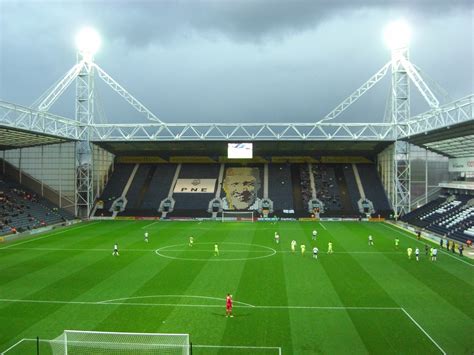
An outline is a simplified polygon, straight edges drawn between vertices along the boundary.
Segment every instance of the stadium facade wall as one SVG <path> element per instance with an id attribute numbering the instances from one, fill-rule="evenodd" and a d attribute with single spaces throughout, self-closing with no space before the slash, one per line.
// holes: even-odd
<path id="1" fill-rule="evenodd" d="M 292 170 L 299 178 L 301 169 L 307 168 L 307 164 L 269 164 L 269 190 L 268 198 L 273 201 L 273 212 L 269 215 L 287 218 L 309 217 L 313 212 L 308 211 L 307 204 L 311 194 L 309 180 L 294 180 Z M 133 178 L 132 185 L 136 183 L 135 188 L 130 188 L 127 195 L 128 203 L 124 211 L 120 212 L 119 216 L 161 217 L 161 212 L 158 211 L 160 201 L 165 198 L 171 187 L 173 177 L 176 170 L 176 165 L 159 163 L 155 164 L 139 164 L 138 172 L 143 168 L 149 173 L 153 171 L 152 179 L 148 182 L 142 178 L 137 180 L 137 176 Z M 213 214 L 208 211 L 209 202 L 216 196 L 212 193 L 174 193 L 175 205 L 173 211 L 167 213 L 166 218 L 180 217 L 208 218 Z M 94 216 L 111 216 L 109 209 L 114 199 L 119 196 L 135 165 L 130 164 L 116 163 L 114 173 L 99 199 L 105 201 L 104 207 L 97 210 Z M 183 164 L 179 178 L 195 179 L 218 178 L 220 165 L 216 163 L 212 164 Z M 322 217 L 345 217 L 358 218 L 360 213 L 353 203 L 341 204 L 338 198 L 333 207 L 327 206 L 327 210 L 322 213 Z M 259 199 L 263 199 L 264 166 L 256 163 L 244 164 L 233 163 L 225 165 L 226 172 L 225 177 L 228 169 L 237 167 L 258 169 L 259 178 L 261 186 L 254 192 Z M 377 214 L 388 217 L 391 213 L 390 209 L 375 206 Z M 345 165 L 349 170 L 350 164 L 320 164 L 326 169 L 337 167 L 342 169 Z M 356 201 L 360 196 L 356 188 L 343 193 L 351 195 L 356 192 Z M 331 181 L 337 186 L 332 188 L 338 191 L 336 176 L 330 175 Z M 251 205 L 240 210 L 257 208 L 253 201 Z M 323 190 L 321 182 L 317 179 L 317 190 Z M 227 197 L 224 188 L 218 196 L 222 198 Z M 385 194 L 381 185 L 377 191 L 381 194 Z M 326 193 L 332 196 L 335 192 L 331 190 Z M 381 181 L 377 178 L 375 183 L 380 185 Z M 345 179 L 341 171 L 341 179 Z M 349 196 L 352 202 L 353 196 Z M 138 203 L 132 203 L 135 199 Z M 380 197 L 386 199 L 385 195 Z"/>

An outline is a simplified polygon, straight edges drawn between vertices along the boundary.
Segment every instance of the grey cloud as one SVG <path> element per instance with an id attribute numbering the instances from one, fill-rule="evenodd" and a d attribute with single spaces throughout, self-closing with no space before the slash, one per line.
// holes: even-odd
<path id="1" fill-rule="evenodd" d="M 227 36 L 233 40 L 257 42 L 275 38 L 279 38 L 298 31 L 315 28 L 332 17 L 344 16 L 347 11 L 378 8 L 387 11 L 394 11 L 409 17 L 423 19 L 427 14 L 445 16 L 447 12 L 461 9 L 472 8 L 472 3 L 468 1 L 442 1 L 420 0 L 392 1 L 369 0 L 321 1 L 246 0 L 241 1 L 183 1 L 151 3 L 145 2 L 119 3 L 115 17 L 117 26 L 111 34 L 122 37 L 132 45 L 139 45 L 155 41 L 166 40 L 187 31 L 201 31 Z M 124 8 L 126 18 L 122 18 Z"/>
<path id="2" fill-rule="evenodd" d="M 186 40 L 187 35 L 195 31 L 209 35 L 222 35 L 237 41 L 259 42 L 274 39 L 280 39 L 299 31 L 317 28 L 320 24 L 334 17 L 340 17 L 349 11 L 361 11 L 365 9 L 383 9 L 412 18 L 423 19 L 427 16 L 446 16 L 447 12 L 468 9 L 472 9 L 472 2 L 467 0 L 450 1 L 414 0 L 392 1 L 369 0 L 295 1 L 271 0 L 206 1 L 192 0 L 162 1 L 74 1 L 51 2 L 30 1 L 4 1 L 7 12 L 12 7 L 25 13 L 36 14 L 39 20 L 45 12 L 49 15 L 56 13 L 60 25 L 62 16 L 68 15 L 69 20 L 80 24 L 88 21 L 98 25 L 108 23 L 103 29 L 104 35 L 111 39 L 123 40 L 132 47 L 148 46 L 152 43 L 165 43 L 171 40 Z M 54 7 L 52 13 L 49 7 Z"/>
<path id="3" fill-rule="evenodd" d="M 383 47 L 378 31 L 390 17 L 405 14 L 417 23 L 418 40 L 413 49 L 413 61 L 457 98 L 472 91 L 473 82 L 466 73 L 472 73 L 472 34 L 466 33 L 466 28 L 472 28 L 472 18 L 462 13 L 471 5 L 466 2 L 392 2 L 384 8 L 378 1 L 316 2 L 224 1 L 202 2 L 181 1 L 165 2 L 7 2 L 0 0 L 0 99 L 28 105 L 72 66 L 75 60 L 75 50 L 71 39 L 78 28 L 85 24 L 96 26 L 104 37 L 104 45 L 97 57 L 98 63 L 165 122 L 277 122 L 313 122 L 321 118 L 365 81 L 389 59 L 389 52 Z M 383 116 L 388 89 L 387 84 L 381 84 L 337 120 L 346 121 L 380 121 Z M 115 104 L 121 99 L 99 87 L 103 106 L 111 122 L 138 122 L 137 116 L 124 105 Z M 70 117 L 74 115 L 73 91 L 55 106 L 54 111 Z M 414 114 L 428 108 L 413 98 Z"/>

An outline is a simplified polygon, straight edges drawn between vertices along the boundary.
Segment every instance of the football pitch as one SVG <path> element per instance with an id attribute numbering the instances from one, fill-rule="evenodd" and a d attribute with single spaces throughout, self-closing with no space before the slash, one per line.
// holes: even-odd
<path id="1" fill-rule="evenodd" d="M 474 267 L 472 261 L 444 251 L 438 252 L 438 261 L 432 262 L 425 254 L 425 240 L 417 241 L 413 235 L 385 223 L 357 222 L 230 222 L 92 221 L 27 239 L 0 246 L 0 352 L 12 347 L 6 354 L 36 354 L 35 338 L 54 339 L 66 329 L 150 333 L 185 333 L 190 335 L 194 354 L 444 354 L 472 354 L 474 350 Z M 225 296 L 232 293 L 234 318 L 225 317 Z M 407 257 L 406 247 L 421 248 L 420 262 Z M 316 245 L 320 251 L 317 260 L 312 257 L 312 248 Z M 290 242 L 294 239 L 298 244 L 296 252 L 291 253 Z M 47 342 L 41 342 L 41 354 L 48 354 Z M 333 243 L 334 254 L 326 254 L 329 240 Z M 119 245 L 119 256 L 112 256 L 114 243 Z M 313 229 L 319 232 L 315 243 L 310 236 Z M 374 237 L 374 246 L 368 246 L 368 234 Z M 274 240 L 275 231 L 281 236 L 279 245 Z M 189 236 L 194 236 L 194 246 L 188 246 Z M 219 256 L 213 255 L 216 242 L 219 247 Z M 306 252 L 303 257 L 299 247 L 306 244 Z M 400 238 L 400 247 L 396 250 L 394 240 Z M 149 243 L 144 241 L 145 230 L 149 233 Z"/>

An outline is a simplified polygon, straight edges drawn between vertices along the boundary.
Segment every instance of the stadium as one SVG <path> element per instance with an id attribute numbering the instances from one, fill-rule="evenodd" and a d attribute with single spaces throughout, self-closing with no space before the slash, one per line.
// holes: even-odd
<path id="1" fill-rule="evenodd" d="M 192 123 L 175 123 L 162 120 L 112 76 L 94 58 L 100 46 L 100 37 L 91 27 L 77 34 L 77 62 L 30 107 L 0 100 L 0 348 L 1 354 L 312 354 L 375 353 L 472 354 L 474 350 L 474 251 L 471 246 L 474 235 L 474 93 L 442 104 L 435 86 L 410 59 L 407 24 L 396 22 L 385 30 L 391 55 L 384 66 L 358 87 L 325 116 L 313 123 Z M 336 118 L 365 96 L 384 78 L 390 83 L 384 122 L 339 122 Z M 143 123 L 98 123 L 98 84 L 105 87 L 147 120 Z M 67 91 L 74 93 L 74 118 L 53 114 L 50 109 Z M 411 97 L 415 92 L 428 107 L 422 114 L 411 115 Z"/>

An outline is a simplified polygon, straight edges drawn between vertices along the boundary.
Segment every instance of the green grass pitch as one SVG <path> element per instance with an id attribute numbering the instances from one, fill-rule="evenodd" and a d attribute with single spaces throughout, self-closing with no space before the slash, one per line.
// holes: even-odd
<path id="1" fill-rule="evenodd" d="M 283 354 L 472 354 L 474 349 L 474 265 L 471 260 L 441 251 L 437 262 L 430 262 L 424 252 L 425 241 L 416 241 L 411 234 L 384 223 L 354 222 L 279 222 L 275 223 L 111 221 L 100 221 L 81 224 L 0 247 L 0 352 L 23 339 L 53 339 L 67 329 L 132 332 L 188 333 L 194 346 L 193 354 L 268 354 L 277 351 L 263 347 L 280 347 Z M 34 343 L 25 340 L 7 354 L 34 353 Z M 232 293 L 234 301 L 234 318 L 225 318 L 225 295 Z M 421 261 L 408 260 L 406 251 L 408 246 L 421 248 Z M 320 251 L 318 260 L 313 260 L 311 249 L 316 244 Z M 119 244 L 120 257 L 111 256 L 114 242 Z M 290 242 L 294 238 L 298 244 L 297 253 L 290 253 Z M 326 255 L 328 241 L 333 241 L 334 254 Z M 273 237 L 276 230 L 281 236 L 281 244 L 276 244 Z M 229 346 L 229 348 L 201 348 L 196 345 Z M 318 230 L 317 242 L 310 239 L 313 228 Z M 394 237 L 400 237 L 400 250 L 395 250 Z M 214 243 L 219 244 L 220 256 L 214 256 Z M 368 234 L 373 235 L 375 245 L 368 246 Z M 306 254 L 302 256 L 298 246 L 306 244 Z M 194 235 L 194 247 L 188 246 L 188 238 Z M 144 231 L 149 231 L 149 243 L 144 242 Z M 230 346 L 259 347 L 234 349 Z"/>

